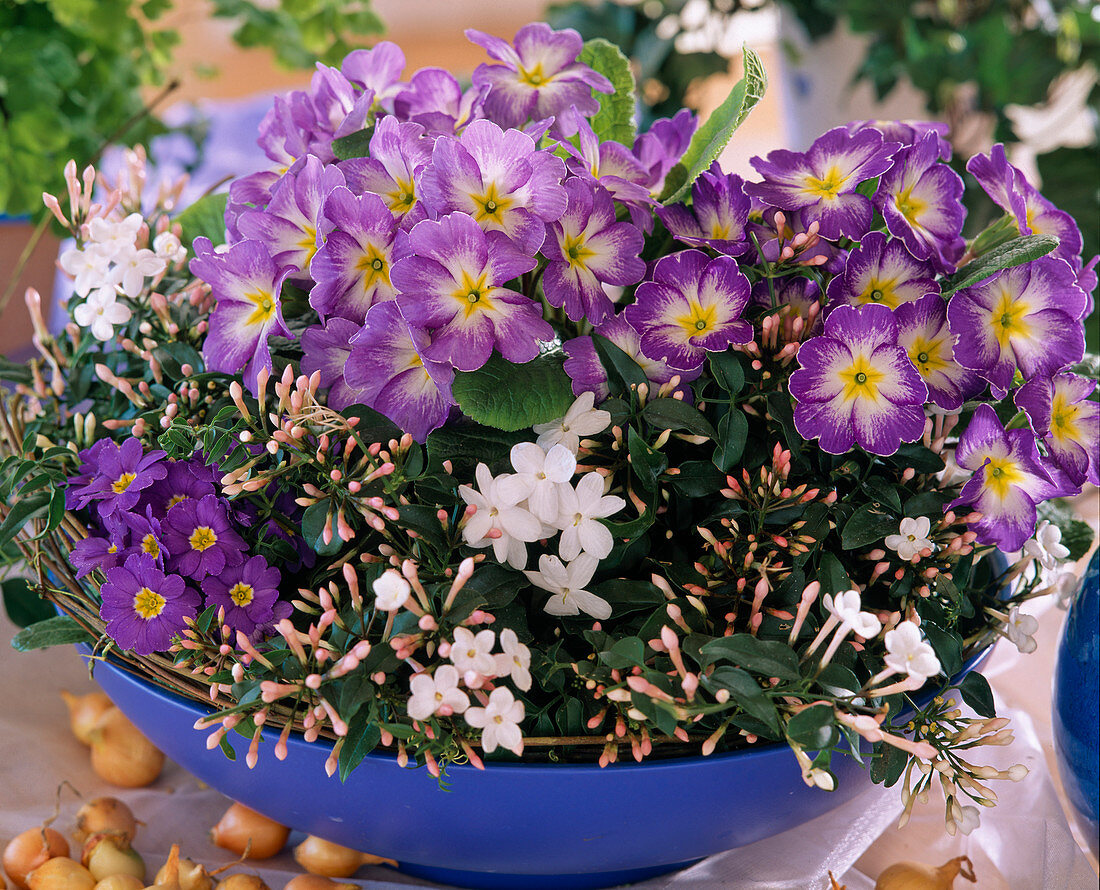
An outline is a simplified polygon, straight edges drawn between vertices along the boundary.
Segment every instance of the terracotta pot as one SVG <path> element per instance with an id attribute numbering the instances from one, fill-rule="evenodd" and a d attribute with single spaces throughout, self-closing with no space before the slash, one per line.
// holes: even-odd
<path id="1" fill-rule="evenodd" d="M 7 304 L 0 313 L 0 354 L 16 361 L 25 360 L 33 354 L 31 321 L 23 297 L 26 287 L 34 287 L 43 295 L 43 312 L 48 322 L 53 300 L 52 295 L 60 240 L 48 230 L 38 242 L 15 287 Z M 0 294 L 6 291 L 21 256 L 32 236 L 34 226 L 27 218 L 8 218 L 0 213 Z"/>

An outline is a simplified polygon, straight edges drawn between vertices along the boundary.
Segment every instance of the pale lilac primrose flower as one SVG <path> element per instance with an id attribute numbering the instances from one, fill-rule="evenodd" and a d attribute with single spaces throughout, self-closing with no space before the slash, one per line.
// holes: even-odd
<path id="1" fill-rule="evenodd" d="M 561 183 L 566 171 L 563 162 L 549 151 L 540 151 L 530 136 L 518 130 L 503 130 L 490 120 L 478 120 L 469 124 L 459 137 L 438 137 L 433 150 L 432 161 L 421 173 L 419 180 L 423 200 L 438 216 L 458 211 L 471 216 L 484 230 L 503 232 L 523 251 L 532 255 L 538 251 L 546 237 L 546 224 L 560 218 L 567 209 L 567 194 Z"/>
<path id="2" fill-rule="evenodd" d="M 1015 394 L 1015 404 L 1026 411 L 1033 427 L 1047 451 L 1050 459 L 1069 479 L 1074 485 L 1081 486 L 1086 480 L 1100 486 L 1100 405 L 1090 398 L 1097 385 L 1097 381 L 1069 373 L 1058 373 L 1051 379 L 1038 378 L 1023 385 Z"/>
<path id="3" fill-rule="evenodd" d="M 900 147 L 899 143 L 885 142 L 881 133 L 870 128 L 851 135 L 841 126 L 820 136 L 805 153 L 777 150 L 769 153 L 766 159 L 755 157 L 751 159 L 752 166 L 765 178 L 763 183 L 747 183 L 744 188 L 748 194 L 785 211 L 800 211 L 805 224 L 817 221 L 821 237 L 834 240 L 844 235 L 859 241 L 870 229 L 873 216 L 871 201 L 855 191 L 862 182 L 883 174 L 891 167 L 891 157 Z"/>
<path id="4" fill-rule="evenodd" d="M 368 158 L 353 159 L 342 163 L 340 167 L 345 176 L 347 186 L 356 194 L 370 192 L 379 195 L 405 230 L 427 217 L 427 211 L 420 199 L 418 180 L 420 172 L 431 160 L 433 140 L 424 136 L 424 128 L 417 123 L 403 122 L 392 116 L 386 116 L 379 120 L 371 137 Z"/>
<path id="5" fill-rule="evenodd" d="M 469 546 L 480 549 L 492 545 L 497 561 L 522 570 L 527 559 L 526 544 L 538 540 L 542 534 L 542 524 L 532 513 L 517 505 L 527 496 L 523 484 L 508 484 L 511 477 L 506 474 L 494 478 L 485 464 L 479 463 L 474 473 L 480 490 L 467 485 L 459 485 L 459 494 L 466 503 L 476 507 L 476 511 L 467 521 L 463 529 L 463 538 Z"/>
<path id="6" fill-rule="evenodd" d="M 274 335 L 292 336 L 282 317 L 280 294 L 284 282 L 294 267 L 278 267 L 263 244 L 255 241 L 243 241 L 232 245 L 226 253 L 216 253 L 209 239 L 201 237 L 194 241 L 195 256 L 189 264 L 190 272 L 210 284 L 217 303 L 210 319 L 210 329 L 203 347 L 203 354 L 209 370 L 241 374 L 253 395 L 257 390 L 257 374 L 261 368 L 272 369 L 268 338 Z"/>
<path id="7" fill-rule="evenodd" d="M 537 445 L 548 452 L 556 445 L 561 444 L 573 454 L 577 453 L 581 439 L 588 436 L 596 435 L 604 431 L 611 422 L 611 414 L 604 410 L 594 408 L 595 396 L 589 391 L 580 394 L 567 411 L 563 418 L 546 423 L 534 425 L 533 430 L 537 436 Z"/>
<path id="8" fill-rule="evenodd" d="M 928 390 L 898 342 L 898 326 L 892 312 L 883 305 L 869 304 L 859 308 L 843 305 L 836 308 L 825 322 L 823 334 L 803 343 L 798 353 L 800 368 L 791 375 L 789 389 L 797 402 L 794 414 L 796 429 L 806 439 L 819 438 L 821 448 L 830 454 L 842 454 L 857 444 L 869 453 L 886 456 L 895 453 L 902 442 L 913 442 L 923 435 L 925 420 L 924 406 Z"/>
<path id="9" fill-rule="evenodd" d="M 508 676 L 520 691 L 530 690 L 532 683 L 532 678 L 529 670 L 531 661 L 531 654 L 529 648 L 520 642 L 514 630 L 507 628 L 500 633 L 500 644 L 503 652 L 495 655 L 496 667 L 496 674 L 500 677 Z"/>
<path id="10" fill-rule="evenodd" d="M 1044 570 L 1053 571 L 1069 556 L 1070 551 L 1061 542 L 1061 528 L 1044 519 L 1039 524 L 1033 537 L 1023 543 L 1023 551 L 1027 556 L 1038 561 Z"/>
<path id="11" fill-rule="evenodd" d="M 381 41 L 369 49 L 358 49 L 350 51 L 341 64 L 341 73 L 352 83 L 362 87 L 373 94 L 375 108 L 381 107 L 392 111 L 394 98 L 404 86 L 400 81 L 406 62 L 404 54 L 398 45 L 390 41 Z"/>
<path id="12" fill-rule="evenodd" d="M 220 575 L 210 575 L 200 583 L 207 598 L 205 604 L 224 608 L 225 622 L 229 627 L 251 636 L 257 629 L 269 624 L 275 619 L 275 607 L 279 597 L 280 571 L 275 567 L 269 566 L 263 556 L 256 555 L 236 566 L 228 566 Z"/>
<path id="13" fill-rule="evenodd" d="M 582 476 L 575 489 L 563 486 L 559 491 L 559 512 L 555 525 L 562 530 L 559 546 L 559 554 L 567 562 L 573 560 L 582 552 L 589 554 L 597 559 L 608 557 L 615 543 L 610 530 L 600 520 L 614 515 L 625 507 L 626 502 L 623 498 L 612 495 L 604 495 L 604 479 L 599 473 L 591 472 Z"/>
<path id="14" fill-rule="evenodd" d="M 907 249 L 918 259 L 929 260 L 942 272 L 952 272 L 966 247 L 961 234 L 965 213 L 961 200 L 964 189 L 963 181 L 950 167 L 939 160 L 938 134 L 931 133 L 914 146 L 902 149 L 894 156 L 892 168 L 882 175 L 872 201 L 883 215 L 890 233 L 903 241 Z"/>
<path id="15" fill-rule="evenodd" d="M 431 135 L 453 135 L 461 130 L 473 120 L 484 117 L 483 108 L 489 89 L 488 85 L 473 87 L 463 92 L 458 80 L 446 69 L 430 67 L 421 69 L 415 73 L 408 84 L 404 85 L 394 98 L 394 112 L 398 119 L 418 123 Z"/>
<path id="16" fill-rule="evenodd" d="M 481 746 L 486 753 L 492 753 L 498 746 L 511 751 L 518 756 L 523 752 L 523 738 L 519 725 L 525 717 L 524 704 L 515 700 L 512 692 L 505 687 L 497 687 L 491 691 L 486 707 L 471 707 L 466 710 L 464 716 L 467 723 L 472 727 L 482 729 Z"/>
<path id="17" fill-rule="evenodd" d="M 622 144 L 612 141 L 600 142 L 588 121 L 574 115 L 578 133 L 579 149 L 570 142 L 561 143 L 561 147 L 570 155 L 566 165 L 571 173 L 593 184 L 597 183 L 609 192 L 613 198 L 623 204 L 630 210 L 633 222 L 639 228 L 647 232 L 652 229 L 652 209 L 656 204 L 649 191 L 649 174 L 635 156 Z"/>
<path id="18" fill-rule="evenodd" d="M 495 633 L 489 629 L 480 630 L 476 635 L 468 629 L 460 626 L 454 629 L 449 656 L 459 674 L 481 677 L 489 677 L 496 676 L 496 662 L 492 652 L 495 641 Z"/>
<path id="19" fill-rule="evenodd" d="M 422 443 L 429 433 L 444 423 L 454 402 L 450 392 L 454 374 L 451 365 L 428 358 L 429 337 L 424 331 L 410 326 L 404 319 L 395 301 L 376 303 L 367 312 L 363 327 L 351 335 L 348 352 L 343 369 L 343 382 L 351 398 L 384 414 Z M 339 344 L 327 344 L 331 363 L 338 361 Z"/>
<path id="20" fill-rule="evenodd" d="M 880 303 L 894 310 L 901 304 L 912 302 L 929 293 L 939 294 L 939 287 L 935 280 L 935 270 L 929 262 L 916 259 L 908 250 L 900 239 L 890 238 L 882 232 L 874 231 L 867 234 L 858 246 L 848 256 L 843 273 L 833 278 L 827 287 L 827 296 L 833 304 L 861 305 L 867 303 Z"/>
<path id="21" fill-rule="evenodd" d="M 413 255 L 400 259 L 392 266 L 391 279 L 398 289 L 401 312 L 411 326 L 432 329 L 432 341 L 424 353 L 427 358 L 451 363 L 457 370 L 472 371 L 483 366 L 495 348 L 506 360 L 521 364 L 537 357 L 540 342 L 554 339 L 553 329 L 543 320 L 540 306 L 530 299 L 501 285 L 532 269 L 537 261 L 517 248 L 507 236 L 497 231 L 484 232 L 470 216 L 455 212 L 437 221 L 425 220 L 414 227 L 409 236 Z"/>
<path id="22" fill-rule="evenodd" d="M 527 509 L 543 523 L 552 523 L 558 518 L 559 491 L 568 486 L 576 470 L 577 463 L 576 456 L 564 445 L 558 443 L 545 452 L 537 443 L 521 442 L 513 446 L 510 453 L 510 460 L 516 472 L 515 478 L 528 486 Z"/>
<path id="23" fill-rule="evenodd" d="M 569 204 L 555 221 L 549 223 L 542 252 L 548 261 L 542 279 L 546 301 L 555 307 L 564 307 L 567 316 L 575 322 L 583 318 L 593 325 L 598 325 L 614 312 L 613 304 L 602 285 L 628 286 L 638 282 L 645 276 L 646 264 L 639 258 L 645 240 L 639 230 L 628 222 L 617 222 L 613 200 L 606 190 L 577 178 L 570 178 L 564 184 Z"/>
<path id="24" fill-rule="evenodd" d="M 409 599 L 411 594 L 411 585 L 399 572 L 393 569 L 388 569 L 372 582 L 372 589 L 375 595 L 375 609 L 386 612 L 395 612 L 402 608 Z"/>
<path id="25" fill-rule="evenodd" d="M 1034 261 L 1001 271 L 976 285 L 958 291 L 950 301 L 947 315 L 951 331 L 956 337 L 955 358 L 960 364 L 981 374 L 1000 392 L 1008 391 L 1017 368 L 1026 380 L 1047 377 L 1081 359 L 1084 353 L 1084 330 L 1079 321 L 1086 308 L 1087 297 L 1076 284 L 1072 269 L 1064 261 L 1043 257 Z"/>
<path id="26" fill-rule="evenodd" d="M 927 387 L 929 400 L 942 410 L 950 412 L 959 410 L 966 400 L 975 396 L 985 389 L 985 384 L 976 372 L 962 367 L 955 359 L 953 343 L 954 338 L 949 328 L 947 316 L 947 304 L 936 292 L 897 307 L 894 313 L 898 328 L 898 343 L 906 352 Z"/>
<path id="27" fill-rule="evenodd" d="M 674 369 L 692 370 L 700 366 L 709 351 L 722 352 L 732 344 L 748 343 L 753 337 L 752 325 L 740 317 L 750 298 L 750 284 L 733 258 L 724 256 L 712 259 L 702 251 L 687 250 L 661 258 L 654 267 L 652 280 L 642 283 L 636 290 L 636 301 L 624 310 L 625 319 L 641 334 L 641 351 L 650 359 L 663 360 Z"/>
<path id="28" fill-rule="evenodd" d="M 524 573 L 534 585 L 553 594 L 544 605 L 545 612 L 557 616 L 575 616 L 582 612 L 598 620 L 606 620 L 612 613 L 612 608 L 606 600 L 585 589 L 599 565 L 599 560 L 590 554 L 582 553 L 565 565 L 558 557 L 544 554 L 539 558 L 539 570 Z"/>
<path id="29" fill-rule="evenodd" d="M 1020 611 L 1019 607 L 1013 607 L 1010 611 L 1005 626 L 1005 632 L 1008 638 L 1016 647 L 1021 654 L 1027 654 L 1033 652 L 1037 649 L 1037 643 L 1034 636 L 1038 629 L 1038 622 L 1036 618 Z"/>
<path id="30" fill-rule="evenodd" d="M 680 109 L 673 118 L 662 118 L 655 121 L 647 131 L 638 135 L 634 142 L 632 152 L 647 171 L 647 184 L 651 195 L 656 196 L 662 192 L 667 174 L 683 156 L 698 125 L 698 118 L 687 109 Z"/>
<path id="31" fill-rule="evenodd" d="M 115 265 L 114 272 L 121 290 L 127 297 L 136 298 L 145 287 L 145 278 L 157 276 L 165 271 L 167 264 L 166 260 L 158 256 L 152 251 L 146 248 L 136 249 L 131 245 L 115 255 L 114 259 Z"/>
<path id="32" fill-rule="evenodd" d="M 958 465 L 974 473 L 958 497 L 947 506 L 951 509 L 967 504 L 983 515 L 973 526 L 980 544 L 994 544 L 1006 551 L 1019 550 L 1036 529 L 1036 503 L 1063 493 L 1041 465 L 1034 437 L 1027 429 L 1005 430 L 991 406 L 983 403 L 975 412 L 956 449 L 955 458 Z"/>
<path id="33" fill-rule="evenodd" d="M 946 137 L 949 131 L 948 124 L 936 121 L 900 120 L 867 120 L 850 122 L 845 126 L 851 134 L 870 127 L 882 133 L 885 140 L 899 143 L 904 147 L 910 147 L 920 142 L 931 133 L 937 135 L 939 156 L 944 161 L 950 161 L 952 154 L 952 147 Z"/>
<path id="34" fill-rule="evenodd" d="M 100 615 L 106 622 L 106 631 L 122 649 L 141 655 L 167 650 L 173 638 L 186 628 L 185 619 L 196 617 L 201 595 L 186 585 L 183 578 L 174 574 L 166 574 L 159 570 L 150 556 L 141 554 L 128 557 L 123 566 L 106 569 L 106 582 L 102 585 Z"/>
<path id="35" fill-rule="evenodd" d="M 893 629 L 886 632 L 884 638 L 887 651 L 884 662 L 889 671 L 925 680 L 940 673 L 941 665 L 931 645 L 926 642 L 918 626 L 913 621 L 903 621 Z"/>
<path id="36" fill-rule="evenodd" d="M 925 516 L 913 518 L 908 517 L 901 519 L 898 533 L 885 536 L 885 543 L 887 547 L 897 552 L 899 557 L 903 560 L 908 561 L 919 554 L 922 549 L 932 549 L 932 543 L 928 537 L 930 529 L 930 519 Z"/>
<path id="37" fill-rule="evenodd" d="M 502 64 L 480 64 L 471 77 L 475 86 L 488 85 L 490 89 L 485 102 L 486 115 L 506 127 L 519 127 L 527 121 L 559 116 L 564 110 L 574 107 L 582 114 L 592 116 L 599 108 L 599 102 L 592 94 L 593 89 L 606 93 L 613 92 L 613 86 L 605 77 L 577 60 L 583 48 L 583 39 L 574 29 L 554 31 L 547 24 L 539 22 L 526 25 L 517 32 L 512 45 L 501 39 L 477 30 L 466 30 L 465 35 L 469 40 L 485 49 L 489 56 Z"/>
<path id="38" fill-rule="evenodd" d="M 324 203 L 323 216 L 333 227 L 312 260 L 310 274 L 315 283 L 310 292 L 309 303 L 323 318 L 337 315 L 362 324 L 367 311 L 374 303 L 394 299 L 397 294 L 389 278 L 397 240 L 397 221 L 379 196 L 368 192 L 356 197 L 343 185 L 331 190 Z"/>
<path id="39" fill-rule="evenodd" d="M 720 253 L 738 257 L 750 248 L 747 228 L 751 202 L 745 193 L 743 180 L 735 174 L 725 174 L 716 161 L 710 169 L 702 174 L 692 186 L 692 201 L 690 209 L 682 203 L 658 208 L 657 213 L 669 232 L 680 241 L 695 246 L 712 248 Z"/>
<path id="40" fill-rule="evenodd" d="M 72 287 L 76 296 L 85 297 L 93 290 L 110 287 L 112 293 L 118 280 L 117 271 L 111 268 L 111 257 L 100 245 L 88 242 L 83 249 L 74 247 L 63 251 L 58 262 L 61 269 L 74 279 Z"/>
<path id="41" fill-rule="evenodd" d="M 129 321 L 132 315 L 130 308 L 118 301 L 114 286 L 105 286 L 92 291 L 84 302 L 73 309 L 73 318 L 79 326 L 88 328 L 97 340 L 108 341 L 114 337 L 114 326 L 124 324 Z"/>
<path id="42" fill-rule="evenodd" d="M 459 676 L 457 669 L 452 665 L 441 665 L 431 676 L 425 672 L 415 674 L 410 680 L 410 696 L 407 703 L 407 713 L 412 720 L 423 721 L 438 713 L 447 716 L 463 713 L 469 706 L 469 699 L 466 693 L 458 688 Z"/>
<path id="43" fill-rule="evenodd" d="M 360 331 L 360 324 L 338 316 L 332 316 L 323 326 L 317 325 L 306 328 L 301 337 L 302 352 L 301 372 L 309 377 L 316 371 L 320 372 L 320 388 L 328 390 L 326 404 L 337 411 L 356 404 L 366 404 L 367 393 L 350 385 L 345 378 L 345 367 L 347 359 L 353 348 L 351 341 Z M 442 409 L 431 416 L 438 417 Z"/>

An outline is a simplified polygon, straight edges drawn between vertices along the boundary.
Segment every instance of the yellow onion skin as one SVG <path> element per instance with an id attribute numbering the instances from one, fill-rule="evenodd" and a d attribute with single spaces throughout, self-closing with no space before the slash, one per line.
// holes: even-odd
<path id="1" fill-rule="evenodd" d="M 305 870 L 311 874 L 334 878 L 343 878 L 352 876 L 364 863 L 374 857 L 366 857 L 363 853 L 338 845 L 315 836 L 309 835 L 294 850 L 294 858 Z"/>
<path id="2" fill-rule="evenodd" d="M 112 707 L 101 714 L 91 733 L 91 760 L 93 769 L 100 778 L 119 787 L 136 788 L 151 785 L 159 776 L 165 760 L 164 756 L 125 716 L 119 709 Z"/>
<path id="3" fill-rule="evenodd" d="M 69 846 L 63 835 L 49 827 L 36 827 L 23 832 L 11 840 L 6 847 L 0 862 L 16 890 L 28 890 L 27 878 L 30 873 L 51 858 L 69 856 Z"/>
<path id="4" fill-rule="evenodd" d="M 94 890 L 143 890 L 145 885 L 143 880 L 140 880 L 133 875 L 125 874 L 117 874 L 102 879 L 96 884 Z"/>
<path id="5" fill-rule="evenodd" d="M 86 842 L 81 855 L 81 864 L 90 871 L 97 881 L 117 874 L 128 874 L 139 878 L 143 884 L 146 876 L 146 866 L 140 854 L 133 850 L 124 835 L 111 832 L 105 832 L 90 837 Z"/>
<path id="6" fill-rule="evenodd" d="M 61 696 L 65 703 L 69 713 L 70 728 L 77 739 L 86 746 L 91 744 L 90 734 L 101 713 L 114 706 L 107 694 L 97 690 L 83 695 L 74 695 L 67 691 L 61 691 Z"/>
<path id="7" fill-rule="evenodd" d="M 953 890 L 955 878 L 960 875 L 969 882 L 976 882 L 973 865 L 967 856 L 959 856 L 938 867 L 910 861 L 904 861 L 891 865 L 880 874 L 875 885 L 875 890 Z"/>
<path id="8" fill-rule="evenodd" d="M 78 843 L 84 844 L 91 835 L 107 832 L 119 833 L 124 836 L 128 842 L 132 843 L 136 834 L 138 822 L 129 807 L 122 801 L 114 797 L 104 796 L 85 803 L 78 811 L 76 825 L 73 836 Z"/>
<path id="9" fill-rule="evenodd" d="M 309 874 L 295 876 L 285 885 L 284 890 L 360 890 L 355 884 L 343 882 L 339 883 L 327 877 Z"/>
<path id="10" fill-rule="evenodd" d="M 204 866 L 182 857 L 178 863 L 178 882 L 180 890 L 214 890 L 214 882 Z M 159 884 L 167 881 L 169 877 L 168 863 L 156 874 L 155 883 Z"/>
<path id="11" fill-rule="evenodd" d="M 259 877 L 255 875 L 235 874 L 226 877 L 218 883 L 216 890 L 270 890 L 270 887 Z"/>
<path id="12" fill-rule="evenodd" d="M 166 863 L 158 873 L 155 883 L 144 890 L 182 890 L 179 880 L 180 864 L 179 848 L 178 844 L 173 844 Z"/>
<path id="13" fill-rule="evenodd" d="M 266 859 L 277 855 L 284 847 L 289 836 L 289 829 L 239 803 L 233 803 L 211 830 L 210 834 L 212 842 L 217 846 L 249 859 Z"/>
<path id="14" fill-rule="evenodd" d="M 67 857 L 54 857 L 36 868 L 29 874 L 27 879 L 29 890 L 93 890 L 97 882 L 91 873 L 79 863 Z"/>

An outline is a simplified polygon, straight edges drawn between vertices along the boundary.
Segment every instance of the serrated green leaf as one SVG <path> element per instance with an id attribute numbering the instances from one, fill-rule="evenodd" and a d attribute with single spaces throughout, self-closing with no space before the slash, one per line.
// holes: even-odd
<path id="1" fill-rule="evenodd" d="M 586 41 L 578 61 L 585 64 L 607 77 L 614 87 L 614 92 L 607 94 L 593 90 L 593 95 L 600 104 L 599 110 L 589 121 L 599 141 L 614 141 L 629 147 L 633 145 L 637 127 L 635 118 L 636 88 L 634 76 L 628 59 L 617 46 L 601 38 Z"/>
<path id="2" fill-rule="evenodd" d="M 23 652 L 55 646 L 91 642 L 92 638 L 74 619 L 67 615 L 59 615 L 35 623 L 19 631 L 12 640 L 11 644 L 14 649 Z"/>
<path id="3" fill-rule="evenodd" d="M 481 369 L 469 372 L 456 372 L 451 393 L 464 414 L 476 422 L 507 432 L 525 429 L 563 417 L 574 401 L 570 380 L 563 368 L 561 356 L 546 354 L 524 364 L 513 364 L 495 352 Z"/>
<path id="4" fill-rule="evenodd" d="M 1047 235 L 1028 235 L 1015 238 L 984 254 L 961 268 L 944 284 L 943 295 L 948 296 L 963 288 L 971 286 L 1003 270 L 1030 262 L 1051 252 L 1058 246 L 1059 240 L 1055 237 Z"/>
<path id="5" fill-rule="evenodd" d="M 217 193 L 204 196 L 180 212 L 175 221 L 182 226 L 181 243 L 190 250 L 195 238 L 202 236 L 209 238 L 214 245 L 225 243 L 226 237 L 225 211 L 228 198 L 228 193 Z"/>
<path id="6" fill-rule="evenodd" d="M 747 47 L 743 53 L 744 75 L 733 88 L 725 100 L 696 132 L 679 163 L 684 169 L 686 174 L 683 181 L 670 196 L 661 198 L 663 204 L 671 204 L 682 200 L 698 177 L 711 165 L 728 143 L 732 135 L 763 96 L 767 88 L 767 76 L 759 55 Z"/>

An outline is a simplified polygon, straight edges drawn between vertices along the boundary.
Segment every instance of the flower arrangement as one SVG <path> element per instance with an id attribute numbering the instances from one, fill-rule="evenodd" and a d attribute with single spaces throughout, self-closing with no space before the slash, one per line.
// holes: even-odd
<path id="1" fill-rule="evenodd" d="M 908 807 L 940 778 L 950 831 L 969 831 L 995 796 L 985 781 L 1023 775 L 972 763 L 972 748 L 1011 740 L 980 673 L 959 674 L 965 659 L 999 635 L 1034 649 L 1025 600 L 1074 587 L 1061 562 L 1085 552 L 1092 536 L 1052 501 L 1099 482 L 1096 384 L 1078 370 L 1096 263 L 1083 264 L 1074 221 L 1047 202 L 995 148 L 967 166 L 1006 216 L 966 241 L 961 180 L 943 161 L 949 151 L 937 124 L 859 123 L 827 132 L 806 152 L 777 151 L 752 160 L 761 180 L 749 183 L 711 163 L 766 87 L 758 57 L 746 50 L 744 79 L 702 127 L 686 110 L 636 135 L 631 69 L 612 45 L 532 23 L 512 41 L 468 31 L 490 56 L 465 91 L 449 72 L 426 68 L 401 81 L 404 58 L 392 43 L 350 53 L 339 69 L 320 66 L 309 89 L 276 100 L 259 134 L 273 167 L 174 217 L 170 187 L 150 199 L 142 155 L 132 153 L 125 176 L 94 194 L 96 171 L 67 169 L 68 206 L 46 195 L 47 206 L 78 242 L 61 264 L 74 275 L 71 321 L 56 338 L 38 324 L 39 359 L 4 369 L 2 541 L 13 541 L 37 572 L 37 588 L 65 613 L 22 631 L 17 647 L 82 640 L 179 694 L 212 704 L 210 748 L 236 730 L 283 757 L 290 732 L 331 742 L 328 772 L 346 776 L 378 745 L 442 778 L 449 763 L 504 758 L 619 760 L 694 755 L 778 742 L 789 745 L 807 784 L 832 789 L 831 758 L 863 751 L 875 781 L 902 784 Z"/>

